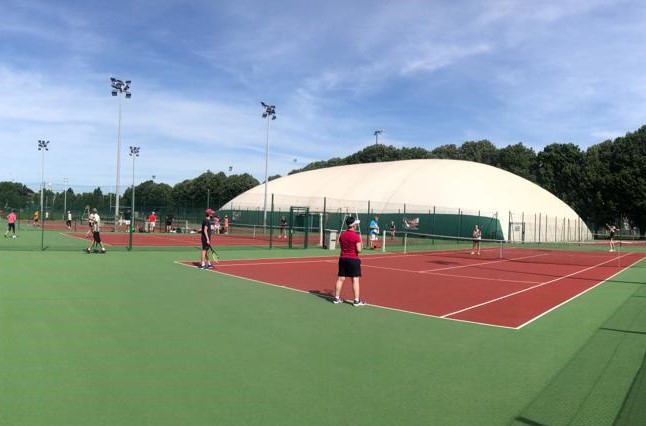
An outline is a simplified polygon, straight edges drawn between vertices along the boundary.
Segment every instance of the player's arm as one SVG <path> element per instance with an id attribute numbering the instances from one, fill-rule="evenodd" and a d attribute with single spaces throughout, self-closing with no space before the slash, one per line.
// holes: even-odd
<path id="1" fill-rule="evenodd" d="M 356 252 L 359 253 L 362 251 L 362 240 L 360 237 L 356 243 L 355 248 L 356 246 Z"/>

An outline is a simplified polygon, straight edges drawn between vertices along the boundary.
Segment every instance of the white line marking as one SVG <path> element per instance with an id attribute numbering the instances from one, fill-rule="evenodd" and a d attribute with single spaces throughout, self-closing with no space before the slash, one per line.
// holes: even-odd
<path id="1" fill-rule="evenodd" d="M 366 307 L 372 307 L 419 316 L 452 321 L 486 326 L 511 330 L 515 330 L 515 328 L 507 326 L 495 324 L 474 321 L 451 318 L 444 318 L 440 316 L 430 314 L 426 314 L 413 311 L 409 311 L 397 308 L 372 304 L 371 303 L 367 303 Z M 250 278 L 227 273 L 213 269 L 208 271 L 213 272 L 226 276 L 248 281 L 265 286 L 266 285 L 277 288 L 290 290 L 296 292 L 310 295 L 314 295 L 311 292 L 286 286 L 271 283 Z M 186 264 L 181 261 L 175 261 L 174 263 L 197 269 L 196 266 Z"/>
<path id="2" fill-rule="evenodd" d="M 458 311 L 440 316 L 436 315 L 420 313 L 392 307 L 370 304 L 367 305 L 377 308 L 419 316 L 433 318 L 492 327 L 510 330 L 519 330 L 529 324 L 570 301 L 591 290 L 601 284 L 609 280 L 644 259 L 643 257 L 641 258 L 590 288 L 559 304 L 526 322 L 516 327 L 502 325 L 454 318 L 450 318 L 449 316 L 506 298 L 559 280 L 567 277 L 575 275 L 617 259 L 635 253 L 627 253 L 622 255 L 590 267 L 556 279 L 543 283 L 531 287 L 493 300 Z M 308 291 L 293 288 L 266 282 L 232 274 L 222 272 L 214 269 L 209 271 L 218 273 L 218 274 L 273 287 L 292 290 L 300 293 L 313 294 Z M 330 257 L 319 257 L 320 261 L 325 261 L 329 262 L 337 258 L 335 255 Z M 186 264 L 185 261 L 175 261 L 174 263 L 192 268 L 196 268 L 196 266 Z M 534 255 L 520 258 L 505 260 L 507 261 L 520 260 L 541 255 Z M 387 268 L 369 265 L 364 266 L 370 266 L 375 268 L 399 270 L 394 268 Z M 248 263 L 233 264 L 231 265 L 244 266 L 249 265 Z M 400 256 L 387 256 L 390 257 L 410 257 L 411 254 Z M 400 271 L 417 273 L 420 271 L 401 270 Z M 262 260 L 270 260 L 274 258 L 265 258 Z M 298 260 L 303 258 L 291 258 Z M 218 267 L 223 266 L 219 263 Z M 270 261 L 266 264 L 272 264 Z"/>
<path id="3" fill-rule="evenodd" d="M 431 272 L 426 272 L 426 274 L 431 275 L 436 275 L 441 276 L 462 278 L 466 278 L 474 280 L 480 280 L 502 282 L 518 283 L 529 284 L 537 284 L 541 281 L 530 281 L 522 280 L 506 279 L 494 278 L 478 276 L 463 275 Z"/>
<path id="4" fill-rule="evenodd" d="M 536 316 L 528 321 L 522 324 L 517 327 L 519 329 L 525 326 L 530 324 L 538 319 L 569 302 L 575 299 L 591 290 L 604 283 L 610 280 L 627 269 L 642 261 L 644 258 L 642 257 L 609 277 L 599 282 L 593 286 L 581 292 L 553 307 Z"/>
<path id="5" fill-rule="evenodd" d="M 462 309 L 454 312 L 448 313 L 442 316 L 442 318 L 447 317 L 454 315 L 486 305 L 499 301 L 536 288 L 547 285 L 578 274 L 585 272 L 589 270 L 610 262 L 618 260 L 614 258 L 589 267 L 569 274 L 562 277 L 555 278 L 555 279 L 540 283 L 536 285 L 502 296 L 468 307 Z"/>

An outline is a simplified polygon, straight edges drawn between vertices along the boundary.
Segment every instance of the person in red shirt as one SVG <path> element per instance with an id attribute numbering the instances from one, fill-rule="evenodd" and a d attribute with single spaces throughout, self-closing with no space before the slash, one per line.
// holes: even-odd
<path id="1" fill-rule="evenodd" d="M 344 302 L 340 297 L 341 290 L 346 277 L 351 278 L 354 297 L 353 306 L 358 307 L 366 304 L 360 300 L 360 290 L 361 262 L 359 258 L 359 254 L 362 249 L 362 240 L 360 235 L 356 232 L 356 228 L 360 221 L 351 216 L 346 219 L 347 230 L 342 232 L 338 240 L 341 250 L 338 265 L 338 276 L 335 289 L 335 296 L 333 300 L 334 305 Z"/>
<path id="2" fill-rule="evenodd" d="M 148 222 L 149 220 L 149 232 L 154 232 L 157 218 L 154 211 L 149 215 Z"/>

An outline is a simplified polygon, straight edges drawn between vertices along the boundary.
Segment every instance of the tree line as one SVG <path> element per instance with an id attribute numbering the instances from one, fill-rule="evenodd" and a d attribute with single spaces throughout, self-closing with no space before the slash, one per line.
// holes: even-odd
<path id="1" fill-rule="evenodd" d="M 135 212 L 142 216 L 153 211 L 160 213 L 172 213 L 179 217 L 188 217 L 202 214 L 206 207 L 217 209 L 232 198 L 258 185 L 258 181 L 249 174 L 233 175 L 228 176 L 223 172 L 215 173 L 208 171 L 192 179 L 187 179 L 172 186 L 148 180 L 135 186 Z M 55 192 L 45 187 L 43 196 L 44 210 L 53 218 L 61 220 L 65 207 L 76 215 L 82 215 L 86 207 L 90 206 L 106 213 L 113 209 L 116 201 L 113 193 L 105 193 L 99 186 L 92 191 L 75 193 L 71 187 L 65 192 Z M 23 184 L 12 182 L 0 182 L 0 207 L 6 211 L 13 208 L 27 214 L 40 208 L 40 191 L 34 191 Z M 125 210 L 131 206 L 132 188 L 128 187 L 119 199 L 121 210 Z"/>
<path id="2" fill-rule="evenodd" d="M 375 144 L 346 157 L 313 162 L 300 169 L 292 170 L 290 174 L 327 167 L 352 164 L 411 159 L 452 159 L 479 162 L 505 170 L 529 180 L 549 191 L 572 207 L 592 229 L 598 229 L 606 223 L 623 224 L 640 229 L 642 236 L 646 230 L 646 125 L 637 131 L 612 140 L 607 140 L 583 150 L 573 143 L 554 143 L 546 146 L 538 154 L 531 148 L 519 143 L 499 149 L 488 140 L 468 141 L 459 146 L 454 144 L 442 145 L 430 151 L 420 147 L 404 148 Z M 139 212 L 171 212 L 179 216 L 193 215 L 207 207 L 217 209 L 238 195 L 258 185 L 258 181 L 249 174 L 231 175 L 207 171 L 197 177 L 185 180 L 172 186 L 150 180 L 135 186 L 136 205 Z M 69 209 L 77 211 L 88 205 L 106 211 L 114 206 L 114 194 L 104 194 L 100 187 L 91 192 L 79 194 L 68 188 L 67 194 L 55 193 L 48 189 L 44 191 L 46 209 L 62 214 L 64 199 Z M 40 204 L 40 194 L 19 183 L 0 181 L 0 206 L 6 210 L 11 207 L 25 210 L 38 209 Z M 127 188 L 120 200 L 120 206 L 130 206 L 131 188 Z"/>
<path id="3" fill-rule="evenodd" d="M 599 229 L 607 223 L 613 223 L 619 226 L 626 224 L 632 228 L 639 228 L 642 236 L 646 230 L 646 125 L 636 131 L 612 140 L 607 140 L 583 150 L 573 143 L 554 143 L 546 146 L 538 154 L 531 148 L 519 143 L 499 149 L 488 140 L 467 141 L 458 147 L 454 144 L 442 145 L 430 151 L 420 147 L 398 148 L 381 144 L 375 144 L 349 156 L 311 163 L 303 168 L 291 171 L 290 174 L 327 167 L 363 163 L 415 159 L 450 159 L 471 161 L 490 165 L 505 170 L 522 177 L 544 188 L 572 207 L 591 229 Z"/>

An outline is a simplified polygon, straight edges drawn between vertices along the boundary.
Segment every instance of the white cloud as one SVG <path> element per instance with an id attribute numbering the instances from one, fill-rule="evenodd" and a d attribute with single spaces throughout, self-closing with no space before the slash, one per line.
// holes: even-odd
<path id="1" fill-rule="evenodd" d="M 123 104 L 123 162 L 127 162 L 127 145 L 143 147 L 137 167 L 143 177 L 154 174 L 173 183 L 210 170 L 225 170 L 232 164 L 235 171 L 263 178 L 266 124 L 261 118 L 260 99 L 276 104 L 279 118 L 272 124 L 270 174 L 285 174 L 299 163 L 345 156 L 372 143 L 374 128 L 385 127 L 389 132 L 383 141 L 397 145 L 434 148 L 435 144 L 487 138 L 499 146 L 520 141 L 539 149 L 547 143 L 565 140 L 585 146 L 641 127 L 646 116 L 646 82 L 642 74 L 646 61 L 640 55 L 646 11 L 639 1 L 570 0 L 535 3 L 512 0 L 472 1 L 332 2 L 320 4 L 244 2 L 227 4 L 197 1 L 188 6 L 180 0 L 117 2 L 108 7 L 85 4 L 81 7 L 64 0 L 58 3 L 10 1 L 0 17 L 0 86 L 4 101 L 0 106 L 0 144 L 24 147 L 13 151 L 5 175 L 21 180 L 38 182 L 40 162 L 35 146 L 38 138 L 51 138 L 52 150 L 46 155 L 50 178 L 110 184 L 115 180 L 117 103 L 109 94 L 108 77 L 110 72 L 133 79 L 133 98 Z"/>

